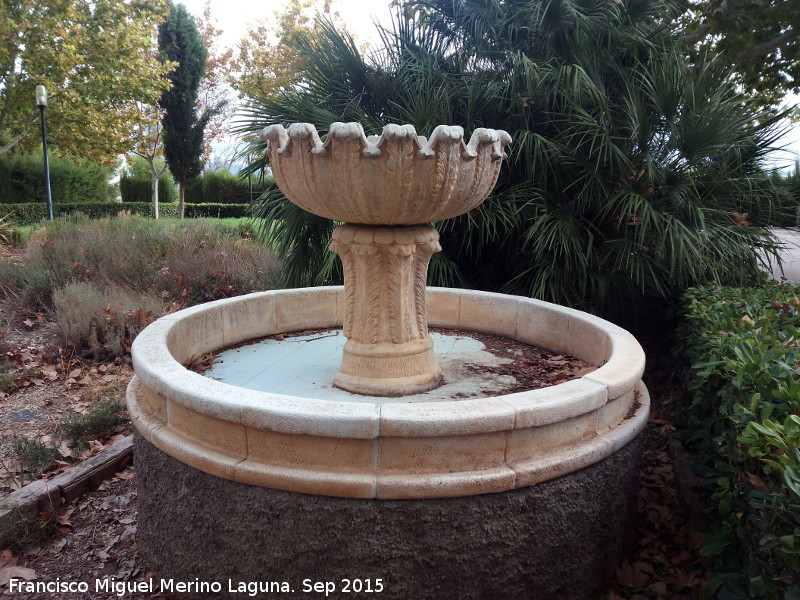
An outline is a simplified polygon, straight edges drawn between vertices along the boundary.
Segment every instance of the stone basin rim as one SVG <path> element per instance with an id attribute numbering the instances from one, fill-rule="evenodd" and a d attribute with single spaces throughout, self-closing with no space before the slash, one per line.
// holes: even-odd
<path id="1" fill-rule="evenodd" d="M 281 413 L 286 417 L 273 428 L 278 431 L 347 437 L 374 438 L 382 433 L 378 427 L 364 427 L 382 412 L 379 404 L 314 399 L 242 388 L 211 379 L 187 369 L 175 356 L 171 350 L 170 335 L 185 318 L 215 313 L 221 308 L 261 297 L 293 296 L 292 292 L 309 293 L 334 293 L 339 297 L 344 289 L 340 286 L 259 292 L 203 304 L 162 317 L 145 329 L 135 340 L 132 349 L 134 371 L 144 385 L 157 388 L 176 402 L 204 414 L 246 424 Z M 526 306 L 577 319 L 600 328 L 616 346 L 614 354 L 596 370 L 584 376 L 553 386 L 491 397 L 450 401 L 403 403 L 401 397 L 390 405 L 394 419 L 404 417 L 428 430 L 435 426 L 466 433 L 494 432 L 526 425 L 522 423 L 509 424 L 509 412 L 522 404 L 529 405 L 528 419 L 542 425 L 578 415 L 585 406 L 576 406 L 565 414 L 571 403 L 557 397 L 565 392 L 570 398 L 601 394 L 608 400 L 608 387 L 617 384 L 632 389 L 643 373 L 645 357 L 641 347 L 632 335 L 620 327 L 586 313 L 531 298 L 492 293 L 428 287 L 428 300 L 432 305 L 442 293 L 489 299 L 512 299 Z M 292 329 L 282 327 L 203 349 L 200 354 L 260 337 L 310 328 L 305 326 Z M 441 322 L 432 306 L 431 327 L 475 329 L 461 324 Z M 487 325 L 478 331 L 520 339 Z M 342 327 L 340 318 L 335 322 L 321 322 L 314 327 Z M 331 417 L 336 417 L 335 427 L 321 429 L 320 424 Z M 620 382 L 619 370 L 626 367 L 628 381 Z M 596 363 L 575 352 L 568 352 L 591 364 Z M 535 343 L 550 350 L 566 351 L 540 343 Z M 187 394 L 185 389 L 196 389 L 196 394 Z M 358 429 L 344 428 L 348 424 Z"/>
<path id="2" fill-rule="evenodd" d="M 625 446 L 644 429 L 649 411 L 649 395 L 641 380 L 645 357 L 636 339 L 621 328 L 587 314 L 527 298 L 466 290 L 428 288 L 429 325 L 495 333 L 570 354 L 601 367 L 584 377 L 546 388 L 482 399 L 409 404 L 398 402 L 378 404 L 309 399 L 248 390 L 213 380 L 187 370 L 182 364 L 194 355 L 273 333 L 341 325 L 342 287 L 328 287 L 262 292 L 201 305 L 159 319 L 136 338 L 132 353 L 136 373 L 127 390 L 130 419 L 148 442 L 188 465 L 211 474 L 247 484 L 302 493 L 353 498 L 399 499 L 470 496 L 520 488 L 565 475 L 601 460 Z"/>

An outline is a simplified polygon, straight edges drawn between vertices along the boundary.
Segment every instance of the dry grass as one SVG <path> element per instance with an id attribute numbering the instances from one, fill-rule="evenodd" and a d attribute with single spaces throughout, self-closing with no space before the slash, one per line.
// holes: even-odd
<path id="1" fill-rule="evenodd" d="M 76 281 L 56 290 L 53 295 L 54 316 L 63 333 L 67 343 L 80 351 L 81 356 L 99 361 L 109 358 L 126 356 L 134 339 L 142 329 L 162 314 L 164 309 L 163 299 L 154 293 L 139 293 L 114 286 L 108 286 L 94 282 Z"/>
<path id="2" fill-rule="evenodd" d="M 79 217 L 58 220 L 34 232 L 21 254 L 16 258 L 0 257 L 0 294 L 34 310 L 52 312 L 66 339 L 81 355 L 98 359 L 126 356 L 132 340 L 143 327 L 166 312 L 185 306 L 271 288 L 275 285 L 279 264 L 270 250 L 253 239 L 246 223 L 241 220 L 154 220 L 127 215 L 96 220 Z"/>

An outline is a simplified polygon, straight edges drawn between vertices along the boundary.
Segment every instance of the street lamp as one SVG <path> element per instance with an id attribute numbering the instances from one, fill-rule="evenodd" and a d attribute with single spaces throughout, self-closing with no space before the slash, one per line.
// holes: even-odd
<path id="1" fill-rule="evenodd" d="M 48 158 L 47 137 L 46 131 L 45 110 L 47 103 L 47 96 L 45 87 L 39 84 L 36 88 L 36 97 L 37 105 L 40 109 L 42 134 L 43 152 L 45 179 L 45 192 L 46 196 L 48 220 L 53 221 L 53 210 L 50 185 L 49 164 Z"/>
<path id="2" fill-rule="evenodd" d="M 251 220 L 253 217 L 253 197 L 252 176 L 252 172 L 249 172 L 248 175 L 249 198 L 250 210 L 250 214 Z M 251 159 L 253 157 L 248 156 L 248 159 Z"/>

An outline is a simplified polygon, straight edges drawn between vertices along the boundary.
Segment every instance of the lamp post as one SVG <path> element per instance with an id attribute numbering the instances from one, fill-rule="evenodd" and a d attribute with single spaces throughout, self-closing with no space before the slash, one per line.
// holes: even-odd
<path id="1" fill-rule="evenodd" d="M 253 219 L 253 174 L 248 172 L 247 177 L 247 186 L 250 192 L 250 218 Z"/>
<path id="2" fill-rule="evenodd" d="M 41 121 L 45 182 L 45 190 L 47 206 L 47 219 L 53 221 L 53 208 L 51 195 L 49 169 L 47 141 L 45 114 L 45 109 L 47 105 L 47 96 L 45 87 L 39 84 L 36 88 L 36 97 L 37 105 L 40 109 Z"/>
<path id="3" fill-rule="evenodd" d="M 253 219 L 253 197 L 252 176 L 252 172 L 249 172 L 248 175 L 249 200 L 250 210 L 250 218 Z M 251 156 L 248 156 L 248 162 L 251 162 L 252 158 Z"/>

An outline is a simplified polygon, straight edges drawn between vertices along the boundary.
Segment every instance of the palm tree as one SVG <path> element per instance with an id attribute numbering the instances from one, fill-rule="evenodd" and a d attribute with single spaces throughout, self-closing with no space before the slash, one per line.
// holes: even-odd
<path id="1" fill-rule="evenodd" d="M 270 123 L 311 122 L 323 133 L 333 121 L 361 121 L 368 133 L 378 133 L 386 122 L 411 123 L 423 134 L 439 123 L 460 124 L 468 131 L 481 126 L 508 130 L 514 138 L 512 154 L 491 197 L 475 212 L 436 225 L 442 232 L 443 251 L 431 265 L 430 282 L 520 293 L 609 315 L 629 312 L 648 298 L 670 298 L 697 282 L 743 283 L 759 277 L 759 251 L 775 256 L 775 243 L 768 232 L 755 226 L 769 221 L 779 194 L 762 169 L 762 161 L 778 136 L 775 117 L 769 118 L 738 90 L 729 72 L 709 57 L 690 64 L 684 55 L 683 38 L 670 24 L 678 13 L 669 0 L 421 0 L 407 2 L 398 9 L 393 30 L 383 30 L 381 47 L 364 57 L 349 36 L 324 22 L 318 39 L 301 41 L 308 62 L 306 82 L 273 98 L 252 100 L 247 131 L 256 131 Z M 293 208 L 277 191 L 263 201 L 261 210 L 287 258 L 285 273 L 289 285 L 336 280 L 338 276 L 326 247 L 333 224 Z"/>

